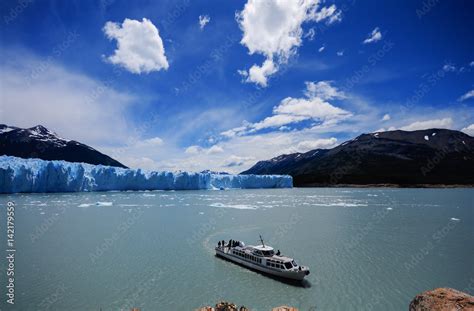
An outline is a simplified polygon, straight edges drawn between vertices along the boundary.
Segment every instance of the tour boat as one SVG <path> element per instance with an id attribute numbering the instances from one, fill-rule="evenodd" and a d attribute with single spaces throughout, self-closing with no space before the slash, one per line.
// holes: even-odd
<path id="1" fill-rule="evenodd" d="M 261 245 L 254 246 L 250 245 L 246 246 L 243 242 L 230 240 L 228 244 L 223 241 L 218 243 L 217 248 L 215 246 L 216 256 L 223 258 L 251 269 L 282 278 L 302 281 L 304 277 L 310 273 L 308 267 L 298 265 L 293 258 L 281 255 L 279 251 L 275 253 L 274 248 L 265 244 L 262 238 L 260 236 Z"/>

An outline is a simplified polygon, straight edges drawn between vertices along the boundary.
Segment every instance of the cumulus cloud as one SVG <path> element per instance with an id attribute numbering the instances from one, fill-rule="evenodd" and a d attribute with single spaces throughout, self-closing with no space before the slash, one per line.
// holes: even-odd
<path id="1" fill-rule="evenodd" d="M 255 64 L 249 69 L 248 73 L 245 71 L 240 71 L 241 75 L 246 76 L 247 76 L 247 80 L 246 81 L 255 83 L 261 86 L 266 87 L 267 85 L 267 77 L 271 75 L 277 71 L 277 69 L 274 64 L 272 59 L 266 59 L 262 65 L 263 66 L 259 66 Z"/>
<path id="2" fill-rule="evenodd" d="M 459 101 L 464 101 L 469 99 L 474 98 L 474 89 L 467 92 L 467 93 L 461 96 L 458 100 Z"/>
<path id="3" fill-rule="evenodd" d="M 210 21 L 210 17 L 207 15 L 200 15 L 199 18 L 199 23 L 201 31 L 203 28 L 204 30 L 204 28 Z"/>
<path id="4" fill-rule="evenodd" d="M 236 14 L 236 19 L 243 33 L 243 37 L 240 43 L 248 48 L 250 54 L 262 54 L 266 59 L 262 66 L 255 65 L 246 73 L 247 79 L 244 81 L 255 83 L 263 87 L 267 86 L 267 79 L 272 75 L 278 71 L 279 65 L 287 63 L 288 59 L 296 53 L 298 48 L 302 43 L 303 30 L 301 26 L 305 22 L 311 21 L 320 22 L 324 20 L 330 23 L 340 20 L 340 14 L 335 5 L 319 8 L 319 0 L 307 0 L 293 1 L 279 0 L 275 1 L 269 0 L 248 0 L 242 11 Z"/>
<path id="5" fill-rule="evenodd" d="M 410 131 L 427 129 L 434 128 L 445 128 L 449 129 L 453 127 L 452 126 L 453 120 L 450 118 L 445 118 L 441 119 L 437 119 L 422 121 L 417 121 L 410 124 L 406 126 L 404 126 L 400 128 L 401 130 Z"/>
<path id="6" fill-rule="evenodd" d="M 391 117 L 389 114 L 385 114 L 382 118 L 381 120 L 384 121 L 388 121 L 392 118 Z"/>
<path id="7" fill-rule="evenodd" d="M 382 39 L 382 35 L 379 29 L 379 27 L 376 27 L 363 42 L 365 44 L 374 43 Z"/>
<path id="8" fill-rule="evenodd" d="M 127 70 L 135 74 L 146 73 L 168 69 L 169 65 L 166 57 L 163 43 L 158 30 L 152 22 L 144 17 L 142 21 L 133 20 L 126 18 L 121 25 L 110 21 L 105 24 L 103 30 L 108 39 L 117 41 L 117 47 L 113 55 L 108 56 L 107 59 L 110 63 L 121 66 Z"/>
<path id="9" fill-rule="evenodd" d="M 278 105 L 273 108 L 273 115 L 265 118 L 261 121 L 254 123 L 246 123 L 242 126 L 220 133 L 225 136 L 230 137 L 249 134 L 263 129 L 274 128 L 280 128 L 287 125 L 307 120 L 311 120 L 325 124 L 333 124 L 352 116 L 350 112 L 330 104 L 327 100 L 347 98 L 343 92 L 332 86 L 330 81 L 321 81 L 317 82 L 306 82 L 305 98 L 296 98 L 288 97 L 282 100 Z"/>
<path id="10" fill-rule="evenodd" d="M 471 136 L 474 136 L 474 124 L 470 124 L 470 125 L 462 129 L 461 131 Z"/>
<path id="11" fill-rule="evenodd" d="M 341 91 L 340 91 L 335 87 L 331 85 L 332 81 L 320 81 L 318 82 L 305 82 L 306 88 L 305 95 L 309 98 L 319 97 L 324 100 L 342 99 L 346 98 L 345 94 Z"/>
<path id="12" fill-rule="evenodd" d="M 336 52 L 337 56 L 343 56 L 344 54 L 344 50 L 341 50 Z"/>
<path id="13" fill-rule="evenodd" d="M 318 52 L 323 52 L 325 50 L 325 46 L 324 45 L 322 46 L 318 49 Z"/>

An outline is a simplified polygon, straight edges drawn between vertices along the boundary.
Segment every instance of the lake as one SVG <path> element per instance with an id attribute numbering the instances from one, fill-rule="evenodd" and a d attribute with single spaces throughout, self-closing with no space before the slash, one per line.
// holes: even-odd
<path id="1" fill-rule="evenodd" d="M 3 254 L 0 268 L 1 310 L 128 310 L 133 306 L 146 310 L 193 310 L 200 306 L 213 304 L 223 299 L 258 310 L 267 310 L 280 305 L 290 305 L 306 310 L 407 310 L 409 302 L 417 293 L 438 287 L 451 287 L 474 294 L 474 189 L 307 188 L 213 191 L 185 191 L 115 192 L 1 195 L 0 244 L 6 249 L 6 201 L 15 202 L 15 304 L 13 308 L 6 305 L 5 296 L 7 265 Z M 281 282 L 225 261 L 214 256 L 214 247 L 219 240 L 241 240 L 248 244 L 257 244 L 260 233 L 265 242 L 310 268 L 311 272 L 302 286 Z"/>

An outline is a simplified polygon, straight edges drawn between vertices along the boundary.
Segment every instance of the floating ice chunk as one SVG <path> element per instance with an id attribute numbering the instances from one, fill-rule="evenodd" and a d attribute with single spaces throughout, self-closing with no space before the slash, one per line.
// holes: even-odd
<path id="1" fill-rule="evenodd" d="M 209 206 L 216 207 L 228 208 L 241 209 L 245 209 L 252 210 L 256 209 L 256 207 L 248 205 L 238 204 L 229 204 L 217 203 L 213 203 Z"/>
<path id="2" fill-rule="evenodd" d="M 175 172 L 161 171 L 148 171 L 128 169 L 99 165 L 93 165 L 82 163 L 72 163 L 64 161 L 48 161 L 37 159 L 25 159 L 8 156 L 0 156 L 0 193 L 37 192 L 60 192 L 130 190 L 134 191 L 141 190 L 187 190 L 241 188 L 292 188 L 292 177 L 288 175 L 232 175 L 205 173 Z"/>
<path id="3" fill-rule="evenodd" d="M 450 220 L 455 221 L 460 221 L 460 219 L 452 217 L 451 219 L 450 217 Z"/>
<path id="4" fill-rule="evenodd" d="M 95 205 L 98 206 L 112 206 L 113 204 L 113 202 L 96 202 Z"/>
<path id="5" fill-rule="evenodd" d="M 387 210 L 393 210 L 393 208 L 389 207 L 387 208 L 385 209 Z"/>

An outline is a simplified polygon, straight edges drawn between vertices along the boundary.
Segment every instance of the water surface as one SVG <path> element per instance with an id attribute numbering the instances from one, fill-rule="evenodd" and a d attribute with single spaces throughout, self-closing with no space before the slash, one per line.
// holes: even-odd
<path id="1" fill-rule="evenodd" d="M 279 305 L 292 305 L 304 310 L 406 310 L 411 299 L 419 292 L 437 287 L 451 287 L 474 294 L 474 234 L 473 189 L 379 189 L 323 188 L 301 189 L 283 189 L 213 191 L 72 193 L 66 194 L 24 194 L 0 196 L 2 220 L 6 214 L 6 201 L 13 200 L 16 204 L 16 307 L 7 309 L 3 297 L 0 306 L 9 310 L 126 310 L 133 306 L 146 310 L 189 310 L 224 299 L 248 306 L 255 310 L 266 310 Z M 311 272 L 303 286 L 295 286 L 266 277 L 215 257 L 213 249 L 218 240 L 238 239 L 256 245 L 260 233 L 270 245 L 310 267 Z M 5 289 L 6 263 L 2 258 L 0 270 L 0 288 Z M 5 221 L 0 222 L 0 244 L 6 246 Z"/>

